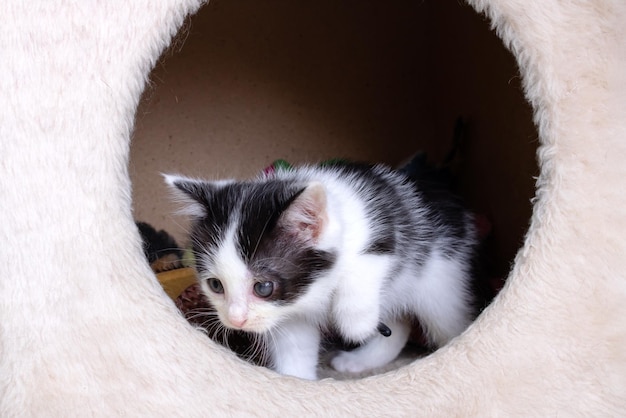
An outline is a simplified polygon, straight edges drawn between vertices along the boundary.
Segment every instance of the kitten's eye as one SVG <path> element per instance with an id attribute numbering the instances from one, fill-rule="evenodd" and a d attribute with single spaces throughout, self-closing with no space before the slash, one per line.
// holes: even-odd
<path id="1" fill-rule="evenodd" d="M 258 296 L 262 298 L 266 298 L 272 295 L 272 294 L 274 290 L 274 284 L 271 282 L 267 281 L 265 282 L 259 282 L 255 283 L 254 288 L 254 293 Z"/>
<path id="2" fill-rule="evenodd" d="M 215 278 L 210 278 L 212 279 L 208 279 L 208 284 L 210 289 L 215 293 L 216 293 L 220 294 L 224 292 L 224 289 L 222 284 L 220 280 Z"/>

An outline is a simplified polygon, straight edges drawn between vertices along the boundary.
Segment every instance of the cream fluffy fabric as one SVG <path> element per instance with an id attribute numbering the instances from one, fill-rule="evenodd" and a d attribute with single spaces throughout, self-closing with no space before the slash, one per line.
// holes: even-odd
<path id="1" fill-rule="evenodd" d="M 502 39 L 516 55 L 540 133 L 540 176 L 531 227 L 503 292 L 468 331 L 445 348 L 400 370 L 362 380 L 305 382 L 246 365 L 207 340 L 183 321 L 143 260 L 139 236 L 133 225 L 127 159 L 134 112 L 151 67 L 187 15 L 201 5 L 195 0 L 136 0 L 29 2 L 4 0 L 0 5 L 0 200 L 2 206 L 0 300 L 0 416 L 139 416 L 308 415 L 353 416 L 623 415 L 626 410 L 626 247 L 626 163 L 626 3 L 621 0 L 571 1 L 547 0 L 475 0 L 470 3 L 488 15 Z"/>

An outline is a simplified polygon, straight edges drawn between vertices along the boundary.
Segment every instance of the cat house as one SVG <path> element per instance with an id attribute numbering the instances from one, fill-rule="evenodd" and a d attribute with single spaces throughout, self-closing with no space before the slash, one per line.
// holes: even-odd
<path id="1" fill-rule="evenodd" d="M 189 0 L 143 0 L 39 5 L 10 0 L 0 4 L 0 99 L 4 113 L 0 120 L 3 265 L 0 287 L 0 416 L 195 416 L 218 415 L 446 416 L 523 415 L 621 415 L 626 407 L 623 309 L 626 299 L 623 253 L 625 124 L 626 8 L 620 1 L 575 2 L 492 0 L 470 1 L 472 8 L 453 2 L 328 3 L 280 2 L 201 2 Z M 183 319 L 144 259 L 136 217 L 181 235 L 185 228 L 169 214 L 156 172 L 177 170 L 189 175 L 249 176 L 279 158 L 294 162 L 346 157 L 398 165 L 420 150 L 437 162 L 445 158 L 458 117 L 464 120 L 465 134 L 455 172 L 456 186 L 471 207 L 485 215 L 491 224 L 495 263 L 507 277 L 503 290 L 465 333 L 433 354 L 393 371 L 364 379 L 308 381 L 285 377 L 243 362 L 208 339 Z"/>

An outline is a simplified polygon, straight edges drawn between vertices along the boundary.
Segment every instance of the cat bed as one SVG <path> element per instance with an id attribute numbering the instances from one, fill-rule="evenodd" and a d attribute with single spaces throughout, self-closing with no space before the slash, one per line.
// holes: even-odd
<path id="1" fill-rule="evenodd" d="M 0 194 L 3 208 L 0 292 L 0 416 L 105 416 L 308 415 L 349 416 L 622 415 L 626 409 L 626 289 L 624 188 L 626 147 L 626 4 L 620 1 L 568 2 L 553 0 L 474 0 L 469 3 L 489 18 L 498 34 L 516 56 L 539 131 L 539 175 L 530 228 L 503 290 L 466 333 L 435 353 L 390 373 L 359 380 L 310 382 L 282 376 L 245 363 L 204 337 L 181 317 L 142 257 L 141 239 L 132 218 L 128 157 L 134 114 L 151 68 L 185 18 L 202 4 L 193 0 L 116 0 L 96 3 L 68 2 L 37 4 L 8 0 L 0 3 L 0 82 L 2 163 Z"/>

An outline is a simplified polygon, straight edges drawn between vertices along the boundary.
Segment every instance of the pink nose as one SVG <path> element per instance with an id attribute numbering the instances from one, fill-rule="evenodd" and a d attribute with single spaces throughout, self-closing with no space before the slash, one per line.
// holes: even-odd
<path id="1" fill-rule="evenodd" d="M 247 318 L 243 317 L 229 317 L 229 322 L 235 327 L 239 328 L 243 327 L 246 323 L 247 322 Z"/>

